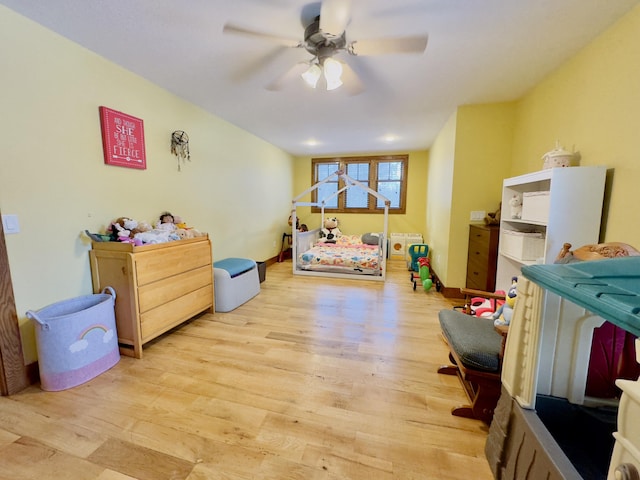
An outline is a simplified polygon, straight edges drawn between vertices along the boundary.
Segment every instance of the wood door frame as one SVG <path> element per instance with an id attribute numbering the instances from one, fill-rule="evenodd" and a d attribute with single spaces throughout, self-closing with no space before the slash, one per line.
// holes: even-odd
<path id="1" fill-rule="evenodd" d="M 30 383 L 28 369 L 24 364 L 24 360 L 18 319 L 16 311 L 15 301 L 2 222 L 0 222 L 0 394 L 4 396 L 14 394 L 26 388 Z"/>

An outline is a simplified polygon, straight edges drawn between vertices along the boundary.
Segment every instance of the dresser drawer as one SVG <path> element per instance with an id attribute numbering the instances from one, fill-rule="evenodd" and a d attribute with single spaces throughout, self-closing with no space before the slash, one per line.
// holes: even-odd
<path id="1" fill-rule="evenodd" d="M 194 291 L 141 314 L 140 319 L 140 325 L 142 342 L 144 343 L 156 337 L 169 329 L 178 325 L 204 310 L 208 307 L 213 304 L 213 291 L 210 285 Z"/>
<path id="2" fill-rule="evenodd" d="M 189 293 L 204 286 L 212 286 L 212 274 L 213 270 L 211 266 L 207 265 L 184 273 L 166 278 L 140 287 L 138 292 L 139 312 L 143 313 Z"/>
<path id="3" fill-rule="evenodd" d="M 208 242 L 201 242 L 181 246 L 181 248 L 168 248 L 151 252 L 140 253 L 136 255 L 136 265 L 137 285 L 141 286 L 184 272 L 198 268 L 207 264 L 211 266 L 211 254 L 210 247 Z"/>
<path id="4" fill-rule="evenodd" d="M 467 288 L 470 288 L 482 290 L 487 290 L 487 278 L 488 274 L 486 261 L 482 261 L 478 259 L 469 259 L 467 271 Z"/>
<path id="5" fill-rule="evenodd" d="M 468 260 L 471 261 L 474 259 L 478 259 L 486 263 L 488 257 L 490 253 L 490 249 L 488 248 L 491 246 L 487 243 L 482 244 L 476 241 L 470 241 L 469 246 L 468 256 Z"/>
<path id="6" fill-rule="evenodd" d="M 478 227 L 476 226 L 471 226 L 469 236 L 469 243 L 474 242 L 478 244 L 488 245 L 491 239 L 493 230 L 491 229 Z"/>

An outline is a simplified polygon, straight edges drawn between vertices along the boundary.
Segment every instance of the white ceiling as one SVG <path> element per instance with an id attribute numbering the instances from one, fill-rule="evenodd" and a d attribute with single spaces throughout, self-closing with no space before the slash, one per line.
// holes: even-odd
<path id="1" fill-rule="evenodd" d="M 346 30 L 348 41 L 429 33 L 429 42 L 425 54 L 397 54 L 358 58 L 342 52 L 336 58 L 348 62 L 367 88 L 359 95 L 349 96 L 344 88 L 330 92 L 311 89 L 296 79 L 278 93 L 264 88 L 297 62 L 311 59 L 305 49 L 285 48 L 266 40 L 222 33 L 226 22 L 302 41 L 301 10 L 312 2 L 299 0 L 0 0 L 1 3 L 212 113 L 295 155 L 317 155 L 428 149 L 441 128 L 458 105 L 515 100 L 637 4 L 640 0 L 353 0 L 351 21 Z"/>

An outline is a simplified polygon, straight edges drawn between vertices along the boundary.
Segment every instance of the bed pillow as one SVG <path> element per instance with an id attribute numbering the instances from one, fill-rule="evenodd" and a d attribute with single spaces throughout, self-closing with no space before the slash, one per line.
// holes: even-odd
<path id="1" fill-rule="evenodd" d="M 372 245 L 378 245 L 380 236 L 378 233 L 366 233 L 362 235 L 362 242 L 363 244 Z"/>

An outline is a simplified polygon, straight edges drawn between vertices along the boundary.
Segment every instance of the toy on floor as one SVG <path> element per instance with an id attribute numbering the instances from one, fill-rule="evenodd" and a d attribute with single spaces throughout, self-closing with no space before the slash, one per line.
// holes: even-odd
<path id="1" fill-rule="evenodd" d="M 496 311 L 501 309 L 503 304 L 504 304 L 504 300 L 499 300 L 482 297 L 472 297 L 470 303 L 471 311 L 471 315 L 479 317 L 493 317 Z M 506 295 L 503 290 L 498 290 L 494 293 L 499 294 Z"/>
<path id="2" fill-rule="evenodd" d="M 431 276 L 430 269 L 430 262 L 428 257 L 420 257 L 417 259 L 418 267 L 418 273 L 412 273 L 413 289 L 416 291 L 418 279 L 426 292 L 430 290 L 433 285 L 433 280 Z"/>
<path id="3" fill-rule="evenodd" d="M 407 250 L 407 254 L 409 258 L 407 263 L 408 269 L 414 272 L 419 272 L 420 267 L 418 263 L 418 259 L 422 257 L 428 258 L 429 252 L 429 246 L 426 244 L 417 243 L 409 245 Z"/>
<path id="4" fill-rule="evenodd" d="M 504 304 L 496 311 L 492 318 L 494 319 L 494 325 L 498 326 L 502 325 L 506 326 L 509 325 L 513 315 L 513 311 L 517 298 L 517 277 L 513 276 L 512 279 L 512 283 L 506 295 Z"/>

